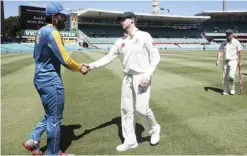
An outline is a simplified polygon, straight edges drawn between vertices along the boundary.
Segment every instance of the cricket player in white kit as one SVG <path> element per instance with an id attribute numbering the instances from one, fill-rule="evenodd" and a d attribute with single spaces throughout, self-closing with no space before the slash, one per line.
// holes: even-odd
<path id="1" fill-rule="evenodd" d="M 235 93 L 235 76 L 237 68 L 237 65 L 241 70 L 242 64 L 242 47 L 239 41 L 233 37 L 233 31 L 229 29 L 229 30 L 226 31 L 226 35 L 227 39 L 224 41 L 222 43 L 219 49 L 219 51 L 217 55 L 216 65 L 218 65 L 222 52 L 223 54 L 223 65 L 222 63 L 223 75 L 222 81 L 223 89 L 223 95 L 227 95 L 229 93 L 232 95 L 236 94 Z"/>
<path id="2" fill-rule="evenodd" d="M 108 55 L 105 56 L 99 60 L 89 64 L 90 70 L 96 69 L 106 65 L 113 61 L 116 57 L 120 55 L 122 59 L 122 62 L 124 75 L 122 83 L 121 100 L 121 110 L 122 132 L 124 139 L 124 143 L 115 148 L 119 151 L 123 151 L 127 150 L 131 148 L 136 148 L 138 145 L 135 132 L 136 114 L 140 119 L 144 127 L 149 133 L 152 136 L 150 141 L 152 145 L 156 145 L 160 139 L 160 125 L 156 121 L 153 113 L 149 106 L 150 93 L 151 81 L 151 77 L 157 66 L 159 64 L 160 58 L 159 52 L 150 34 L 146 32 L 137 29 L 135 25 L 136 21 L 136 15 L 132 12 L 125 12 L 118 19 L 126 33 L 123 37 L 117 40 L 114 45 L 111 49 Z"/>

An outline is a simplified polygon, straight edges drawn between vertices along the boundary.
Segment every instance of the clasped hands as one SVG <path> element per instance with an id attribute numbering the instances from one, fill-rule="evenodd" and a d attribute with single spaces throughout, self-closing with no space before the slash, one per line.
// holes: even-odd
<path id="1" fill-rule="evenodd" d="M 90 70 L 90 66 L 89 65 L 85 63 L 81 63 L 80 66 L 80 73 L 84 75 L 86 75 Z"/>

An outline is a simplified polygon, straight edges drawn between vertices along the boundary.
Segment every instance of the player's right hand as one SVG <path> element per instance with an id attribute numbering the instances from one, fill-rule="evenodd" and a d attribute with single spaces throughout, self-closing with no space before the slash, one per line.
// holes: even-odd
<path id="1" fill-rule="evenodd" d="M 216 66 L 218 66 L 219 65 L 219 61 L 217 60 L 216 62 Z"/>
<path id="2" fill-rule="evenodd" d="M 88 64 L 83 63 L 81 64 L 80 65 L 80 72 L 84 75 L 86 75 L 90 70 L 90 68 Z"/>

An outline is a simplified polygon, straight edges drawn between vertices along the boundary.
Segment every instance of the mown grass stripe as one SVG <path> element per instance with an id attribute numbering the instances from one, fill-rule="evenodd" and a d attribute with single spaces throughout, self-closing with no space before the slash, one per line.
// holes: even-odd
<path id="1" fill-rule="evenodd" d="M 181 77 L 187 78 L 186 79 L 187 82 L 189 78 L 192 82 L 187 85 L 189 85 L 198 84 L 195 82 L 202 82 L 208 84 L 215 84 L 217 81 L 220 85 L 222 81 L 222 71 L 220 67 L 215 69 L 215 71 L 209 71 L 206 69 L 196 69 L 193 67 L 185 66 L 181 68 L 180 65 L 177 66 L 176 64 L 170 64 L 170 67 L 166 62 L 166 67 L 159 66 L 158 69 L 163 71 L 167 74 L 164 75 L 170 74 L 169 73 L 178 75 Z M 239 78 L 238 73 L 235 78 L 236 78 L 236 86 L 238 86 Z M 243 82 L 247 81 L 245 80 L 247 79 L 243 79 Z M 166 79 L 166 77 L 163 78 Z M 176 87 L 178 86 L 176 85 L 175 85 Z M 183 84 L 182 86 L 184 86 Z M 181 69 L 181 72 L 180 70 Z M 186 72 L 187 71 L 189 72 Z M 206 72 L 203 72 L 204 71 Z"/>
<path id="2" fill-rule="evenodd" d="M 13 57 L 21 56 L 26 55 L 31 55 L 31 53 L 8 53 L 4 54 L 1 54 L 1 58 L 2 60 L 5 59 Z"/>
<path id="3" fill-rule="evenodd" d="M 213 70 L 205 69 L 199 67 L 185 66 L 178 64 L 172 63 L 161 61 L 159 64 L 158 68 L 167 72 L 173 73 L 175 74 L 179 74 L 181 75 L 189 73 L 189 74 L 194 73 L 208 73 L 213 72 Z"/>
<path id="4" fill-rule="evenodd" d="M 10 63 L 4 64 L 1 66 L 2 71 L 1 69 L 1 72 L 2 76 L 5 76 L 14 72 L 20 69 L 24 68 L 24 67 L 34 63 L 34 62 L 33 58 L 26 58 L 24 59 L 15 61 Z"/>
<path id="5" fill-rule="evenodd" d="M 168 58 L 176 59 L 180 58 L 181 59 L 187 60 L 191 59 L 194 60 L 200 58 L 198 59 L 209 60 L 215 60 L 216 59 L 216 55 L 215 57 L 200 57 L 196 56 L 198 57 L 191 56 L 193 57 L 183 56 L 175 56 L 165 55 L 161 55 L 161 58 L 166 59 L 166 58 L 170 59 Z"/>
<path id="6" fill-rule="evenodd" d="M 32 55 L 22 55 L 18 56 L 9 58 L 2 59 L 1 62 L 2 65 L 6 64 L 20 60 L 20 61 L 26 58 L 32 58 Z"/>

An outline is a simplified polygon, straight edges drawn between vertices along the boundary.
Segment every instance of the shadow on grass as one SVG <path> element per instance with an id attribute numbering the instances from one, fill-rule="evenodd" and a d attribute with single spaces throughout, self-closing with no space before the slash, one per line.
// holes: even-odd
<path id="1" fill-rule="evenodd" d="M 209 91 L 210 90 L 221 94 L 223 91 L 222 89 L 213 87 L 204 87 L 205 92 L 206 91 Z"/>
<path id="2" fill-rule="evenodd" d="M 75 125 L 62 125 L 61 128 L 61 136 L 60 147 L 62 151 L 66 151 L 71 144 L 73 142 L 71 141 L 78 140 L 83 137 L 83 136 L 87 134 L 84 132 L 81 134 L 76 136 L 74 133 L 74 130 L 77 129 L 81 128 L 81 125 L 77 125 L 79 124 Z M 42 146 L 41 151 L 44 153 L 47 149 L 47 145 L 43 147 Z"/>
<path id="3" fill-rule="evenodd" d="M 118 135 L 122 143 L 124 142 L 124 139 L 122 134 L 121 117 L 118 117 L 114 118 L 110 121 L 106 122 L 91 129 L 87 129 L 81 134 L 76 136 L 74 133 L 74 130 L 77 129 L 81 128 L 81 125 L 67 125 L 69 126 L 62 125 L 61 130 L 61 139 L 60 143 L 61 151 L 65 152 L 74 140 L 78 140 L 84 136 L 96 130 L 107 127 L 107 126 L 116 125 L 117 125 L 118 129 Z M 150 136 L 142 137 L 142 132 L 144 131 L 144 127 L 141 125 L 137 123 L 136 126 L 136 135 L 138 143 L 140 143 L 151 140 L 150 139 Z M 47 150 L 47 146 L 45 146 L 41 148 L 41 150 L 43 153 Z"/>
<path id="4" fill-rule="evenodd" d="M 124 139 L 122 133 L 121 118 L 122 117 L 117 117 L 115 118 L 110 121 L 100 125 L 94 128 L 86 130 L 85 131 L 84 133 L 90 133 L 95 130 L 99 129 L 104 128 L 111 125 L 117 125 L 118 127 L 118 135 L 122 143 L 124 142 Z M 151 140 L 149 136 L 145 137 L 141 137 L 143 136 L 141 135 L 144 130 L 144 127 L 141 125 L 137 123 L 136 126 L 136 133 L 137 141 L 140 143 L 147 141 Z"/>

